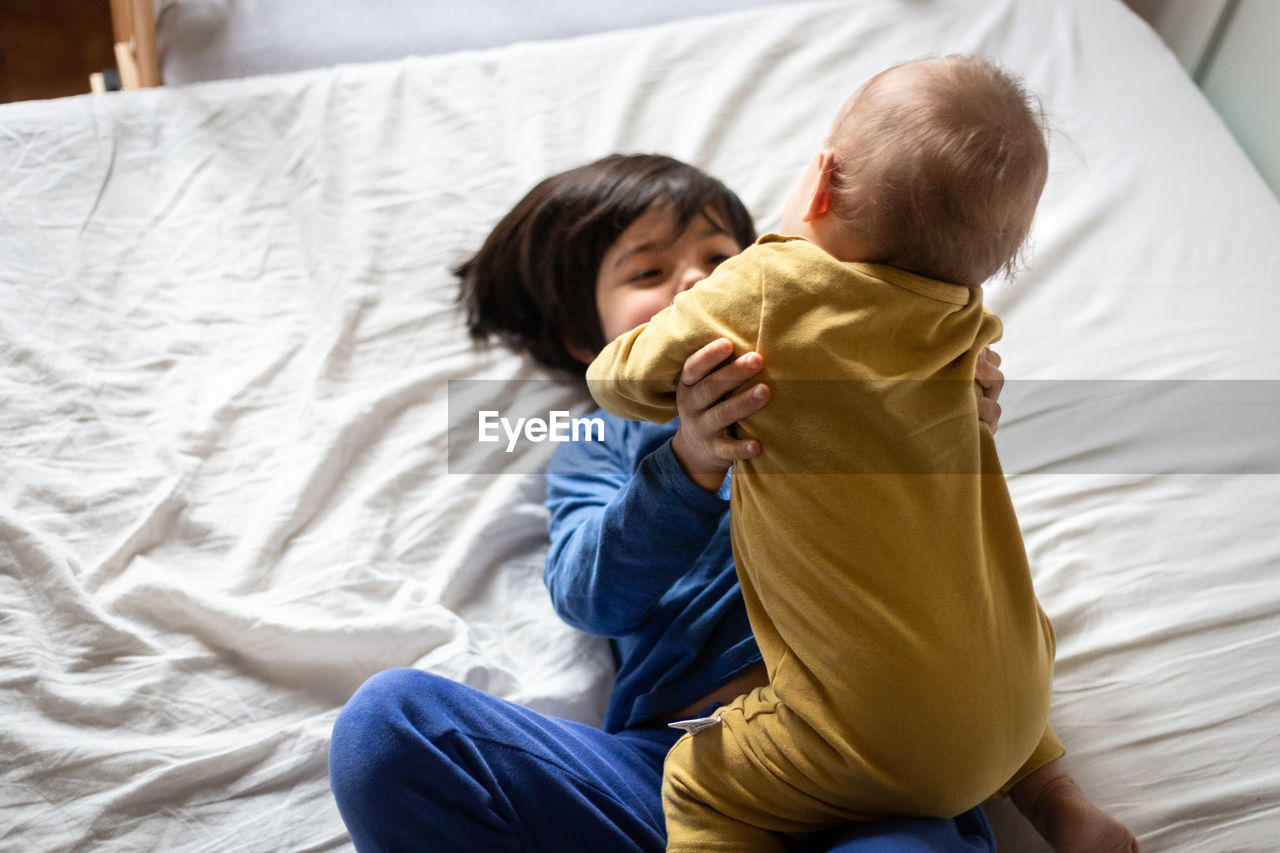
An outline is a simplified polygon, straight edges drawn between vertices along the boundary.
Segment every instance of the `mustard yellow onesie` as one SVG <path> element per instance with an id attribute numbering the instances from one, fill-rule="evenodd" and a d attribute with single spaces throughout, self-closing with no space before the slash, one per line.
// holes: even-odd
<path id="1" fill-rule="evenodd" d="M 1056 639 L 1035 596 L 1021 535 L 990 431 L 978 423 L 972 382 L 979 350 L 999 337 L 1000 320 L 983 310 L 981 292 L 878 265 L 840 262 L 806 240 L 769 235 L 719 268 L 650 321 L 609 344 L 587 371 L 591 393 L 604 408 L 622 417 L 666 422 L 676 415 L 674 387 L 687 356 L 719 336 L 730 338 L 737 354 L 754 350 L 765 358 L 761 378 L 774 392 L 768 405 L 738 425 L 738 437 L 759 439 L 763 453 L 736 465 L 731 480 L 731 536 L 742 592 L 771 683 L 718 710 L 719 723 L 679 739 L 666 760 L 663 792 L 670 850 L 785 850 L 785 835 L 798 836 L 852 820 L 902 816 L 953 817 L 1064 752 L 1047 723 Z"/>

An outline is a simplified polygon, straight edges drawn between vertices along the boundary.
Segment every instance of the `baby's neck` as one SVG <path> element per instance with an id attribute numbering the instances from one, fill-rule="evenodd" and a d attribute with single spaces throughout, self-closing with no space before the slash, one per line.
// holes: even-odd
<path id="1" fill-rule="evenodd" d="M 798 230 L 804 232 L 794 235 L 802 237 L 822 249 L 838 261 L 849 263 L 864 262 L 872 262 L 879 257 L 883 257 L 884 253 L 877 248 L 862 241 L 838 224 L 828 224 L 833 217 L 825 217 L 815 222 L 804 222 Z"/>
<path id="2" fill-rule="evenodd" d="M 846 263 L 868 263 L 887 264 L 914 274 L 966 287 L 971 291 L 982 289 L 980 284 L 966 284 L 940 278 L 925 271 L 912 269 L 907 265 L 900 265 L 884 261 L 887 253 L 873 246 L 850 239 L 841 239 L 842 232 L 832 233 L 810 227 L 805 229 L 806 233 L 794 236 L 800 236 L 822 249 L 838 261 Z"/>

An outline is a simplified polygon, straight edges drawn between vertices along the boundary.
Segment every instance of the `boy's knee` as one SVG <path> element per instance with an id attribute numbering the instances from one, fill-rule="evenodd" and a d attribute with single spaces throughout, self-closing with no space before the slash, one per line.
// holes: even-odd
<path id="1" fill-rule="evenodd" d="M 335 722 L 330 743 L 329 764 L 331 787 L 339 803 L 376 794 L 379 784 L 396 775 L 388 772 L 405 759 L 408 753 L 406 741 L 419 736 L 417 721 L 410 720 L 413 705 L 431 704 L 429 698 L 437 682 L 447 681 L 431 674 L 411 669 L 393 669 L 378 673 L 366 680 L 347 702 Z"/>
<path id="2" fill-rule="evenodd" d="M 429 673 L 408 669 L 391 669 L 372 676 L 351 696 L 334 723 L 329 753 L 330 786 L 338 809 L 358 850 L 414 849 L 420 846 L 418 836 L 429 831 L 428 824 L 441 816 L 421 809 L 425 778 L 429 778 L 435 768 L 431 761 L 438 754 L 431 744 L 441 729 L 449 726 L 451 699 L 459 685 Z"/>

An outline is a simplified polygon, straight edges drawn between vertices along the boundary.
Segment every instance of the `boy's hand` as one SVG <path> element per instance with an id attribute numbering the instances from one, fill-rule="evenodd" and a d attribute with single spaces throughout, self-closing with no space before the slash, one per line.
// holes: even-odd
<path id="1" fill-rule="evenodd" d="M 763 368 L 763 358 L 757 353 L 747 353 L 726 363 L 732 355 L 732 342 L 725 338 L 720 338 L 703 347 L 687 359 L 677 384 L 676 399 L 680 422 L 676 435 L 672 439 L 672 449 L 679 463 L 692 480 L 709 491 L 718 490 L 732 462 L 756 456 L 761 450 L 758 440 L 738 440 L 731 433 L 731 427 L 739 420 L 757 411 L 769 401 L 769 388 L 761 384 L 733 393 Z"/>
<path id="2" fill-rule="evenodd" d="M 987 424 L 993 434 L 996 432 L 1001 414 L 1001 408 L 997 401 L 1005 381 L 1004 375 L 999 369 L 1001 359 L 999 354 L 985 347 L 980 353 L 976 363 L 975 380 L 975 392 L 977 396 L 978 415 L 980 422 Z"/>
<path id="3" fill-rule="evenodd" d="M 1061 767 L 1058 759 L 1038 769 L 1016 784 L 1010 792 L 1012 801 L 1057 853 L 1139 853 L 1139 843 L 1123 824 L 1088 800 L 1075 781 Z"/>

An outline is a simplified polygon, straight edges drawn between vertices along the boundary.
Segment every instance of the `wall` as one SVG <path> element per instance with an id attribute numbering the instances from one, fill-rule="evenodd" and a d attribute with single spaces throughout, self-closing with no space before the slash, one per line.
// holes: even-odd
<path id="1" fill-rule="evenodd" d="M 1228 5 L 1229 0 L 1126 0 L 1128 5 L 1151 24 L 1178 57 L 1184 67 L 1194 76 L 1205 58 L 1216 27 Z"/>
<path id="2" fill-rule="evenodd" d="M 1280 2 L 1276 0 L 1126 0 L 1129 6 L 1146 19 L 1163 38 L 1198 84 L 1276 193 L 1280 197 Z"/>
<path id="3" fill-rule="evenodd" d="M 90 92 L 89 74 L 115 67 L 109 6 L 107 0 L 0 0 L 0 103 L 58 97 Z"/>
<path id="4" fill-rule="evenodd" d="M 1203 71 L 1200 82 L 1205 93 L 1273 188 L 1280 196 L 1280 3 L 1275 0 L 1241 0 L 1235 9 L 1212 58 Z"/>

